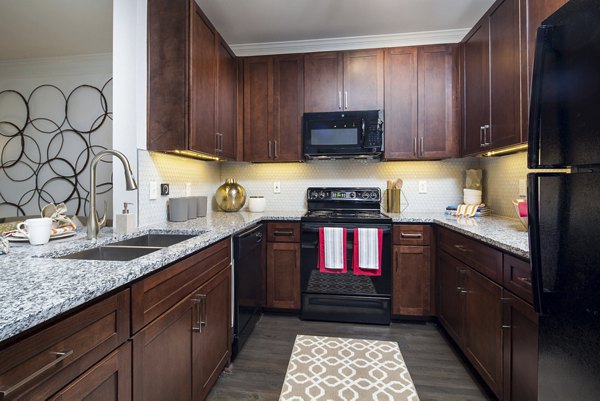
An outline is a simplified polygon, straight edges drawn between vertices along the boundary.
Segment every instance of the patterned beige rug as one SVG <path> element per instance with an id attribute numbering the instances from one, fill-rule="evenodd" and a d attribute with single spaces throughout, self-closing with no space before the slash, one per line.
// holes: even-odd
<path id="1" fill-rule="evenodd" d="M 419 401 L 417 393 L 398 346 L 395 342 L 297 335 L 279 401 L 364 401 L 368 400 L 387 401 Z"/>

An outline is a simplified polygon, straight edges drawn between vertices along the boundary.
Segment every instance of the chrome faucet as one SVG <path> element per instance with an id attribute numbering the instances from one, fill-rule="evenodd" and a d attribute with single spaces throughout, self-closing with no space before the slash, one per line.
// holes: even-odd
<path id="1" fill-rule="evenodd" d="M 126 185 L 126 189 L 129 191 L 134 190 L 138 188 L 133 175 L 129 161 L 124 154 L 116 150 L 102 150 L 91 160 L 90 181 L 90 210 L 87 225 L 87 239 L 96 239 L 100 229 L 106 225 L 106 209 L 103 216 L 99 218 L 96 208 L 96 168 L 99 161 L 106 155 L 112 155 L 117 157 L 122 162 L 124 169 Z"/>

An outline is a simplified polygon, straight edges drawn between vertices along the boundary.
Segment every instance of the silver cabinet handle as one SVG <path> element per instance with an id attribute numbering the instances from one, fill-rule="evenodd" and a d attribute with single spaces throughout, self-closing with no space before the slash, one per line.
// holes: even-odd
<path id="1" fill-rule="evenodd" d="M 344 101 L 345 109 L 348 109 L 348 91 L 345 91 L 344 94 Z"/>
<path id="2" fill-rule="evenodd" d="M 199 295 L 197 295 L 192 299 L 193 305 L 193 318 L 194 322 L 192 326 L 192 331 L 195 332 L 202 333 L 201 316 L 200 305 L 202 301 Z"/>
<path id="3" fill-rule="evenodd" d="M 401 237 L 404 238 L 422 238 L 422 234 L 418 233 L 402 233 L 401 231 Z"/>
<path id="4" fill-rule="evenodd" d="M 415 136 L 413 143 L 413 155 L 416 156 L 417 156 L 417 139 Z"/>
<path id="5" fill-rule="evenodd" d="M 278 150 L 279 144 L 277 140 L 274 140 L 274 158 L 277 159 L 278 159 L 279 155 L 279 148 Z"/>
<path id="6" fill-rule="evenodd" d="M 423 156 L 424 145 L 424 141 L 423 137 L 421 137 L 419 138 L 420 146 L 420 155 Z"/>
<path id="7" fill-rule="evenodd" d="M 270 139 L 268 142 L 268 158 L 271 159 L 272 157 L 272 142 Z"/>
<path id="8" fill-rule="evenodd" d="M 207 295 L 205 294 L 201 294 L 197 296 L 201 301 L 202 307 L 202 311 L 200 319 L 200 327 L 206 327 L 207 325 Z"/>
<path id="9" fill-rule="evenodd" d="M 490 125 L 484 125 L 484 129 L 485 137 L 486 140 L 485 145 L 488 146 L 492 144 L 492 134 L 490 129 Z M 490 130 L 489 133 L 489 141 L 488 138 L 488 130 Z"/>
<path id="10" fill-rule="evenodd" d="M 338 109 L 342 110 L 342 93 L 340 90 L 338 93 Z"/>
<path id="11" fill-rule="evenodd" d="M 33 381 L 41 375 L 59 364 L 74 353 L 73 349 L 65 351 L 57 352 L 53 352 L 57 357 L 57 358 L 22 380 L 15 384 L 11 386 L 1 386 L 0 395 L 0 400 L 2 400 L 9 396 L 10 394 Z"/>
<path id="12" fill-rule="evenodd" d="M 484 138 L 483 140 L 484 132 L 484 126 L 480 126 L 480 147 L 483 147 L 484 145 Z"/>

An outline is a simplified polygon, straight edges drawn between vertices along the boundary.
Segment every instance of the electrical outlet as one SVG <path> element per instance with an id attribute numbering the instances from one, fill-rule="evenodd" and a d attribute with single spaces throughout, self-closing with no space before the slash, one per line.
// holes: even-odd
<path id="1" fill-rule="evenodd" d="M 420 180 L 418 183 L 418 191 L 420 194 L 424 194 L 427 193 L 427 181 L 423 180 Z"/>
<path id="2" fill-rule="evenodd" d="M 281 188 L 280 183 L 279 181 L 275 181 L 273 184 L 273 193 L 277 194 L 281 193 Z"/>
<path id="3" fill-rule="evenodd" d="M 170 191 L 170 188 L 168 183 L 163 183 L 161 184 L 160 185 L 160 190 L 161 196 L 165 196 L 169 195 Z"/>
<path id="4" fill-rule="evenodd" d="M 526 179 L 519 179 L 519 196 L 524 197 L 528 196 L 527 195 L 527 184 Z"/>
<path id="5" fill-rule="evenodd" d="M 156 182 L 151 181 L 149 184 L 149 199 L 152 200 L 156 200 L 158 196 L 158 183 Z"/>
<path id="6" fill-rule="evenodd" d="M 191 196 L 191 183 L 186 183 L 185 186 L 185 196 Z"/>

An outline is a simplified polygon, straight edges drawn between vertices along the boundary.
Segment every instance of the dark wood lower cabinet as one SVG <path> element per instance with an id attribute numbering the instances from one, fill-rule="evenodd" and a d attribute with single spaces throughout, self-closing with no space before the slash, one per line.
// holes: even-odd
<path id="1" fill-rule="evenodd" d="M 267 245 L 267 307 L 273 308 L 290 309 L 300 309 L 300 244 L 288 242 L 269 242 Z"/>
<path id="2" fill-rule="evenodd" d="M 505 289 L 503 295 L 503 311 L 502 318 L 503 340 L 504 388 L 504 401 L 537 401 L 538 320 L 538 316 L 533 307 Z"/>
<path id="3" fill-rule="evenodd" d="M 193 400 L 200 400 L 204 399 L 218 378 L 222 370 L 229 361 L 231 350 L 231 294 L 231 270 L 228 268 L 220 273 L 200 288 L 197 294 L 197 298 L 200 302 L 200 308 L 199 331 L 195 333 L 197 341 L 194 342 L 193 353 Z"/>
<path id="4" fill-rule="evenodd" d="M 49 401 L 76 401 L 80 400 L 91 401 L 130 401 L 132 396 L 131 385 L 131 342 L 126 342 L 113 352 L 106 357 L 67 386 L 54 396 L 49 399 Z"/>
<path id="5" fill-rule="evenodd" d="M 502 389 L 502 340 L 500 308 L 501 306 L 502 288 L 498 285 L 472 269 L 467 268 L 464 275 L 465 301 L 464 352 L 496 395 L 501 399 Z"/>
<path id="6" fill-rule="evenodd" d="M 392 312 L 394 315 L 415 316 L 427 316 L 431 315 L 433 310 L 432 303 L 431 278 L 432 275 L 431 250 L 430 246 L 411 246 L 397 245 L 393 247 L 394 256 L 393 261 L 393 277 Z"/>
<path id="7" fill-rule="evenodd" d="M 212 385 L 229 359 L 230 352 L 231 276 L 230 268 L 227 267 L 202 286 L 184 298 L 173 307 L 143 329 L 133 337 L 133 399 L 140 401 L 178 401 L 201 400 L 205 398 Z"/>
<path id="8" fill-rule="evenodd" d="M 437 287 L 438 297 L 438 317 L 440 321 L 452 338 L 460 345 L 462 346 L 464 314 L 464 295 L 466 291 L 463 287 L 464 276 L 466 268 L 462 263 L 440 250 L 439 255 L 437 273 L 438 289 Z"/>

